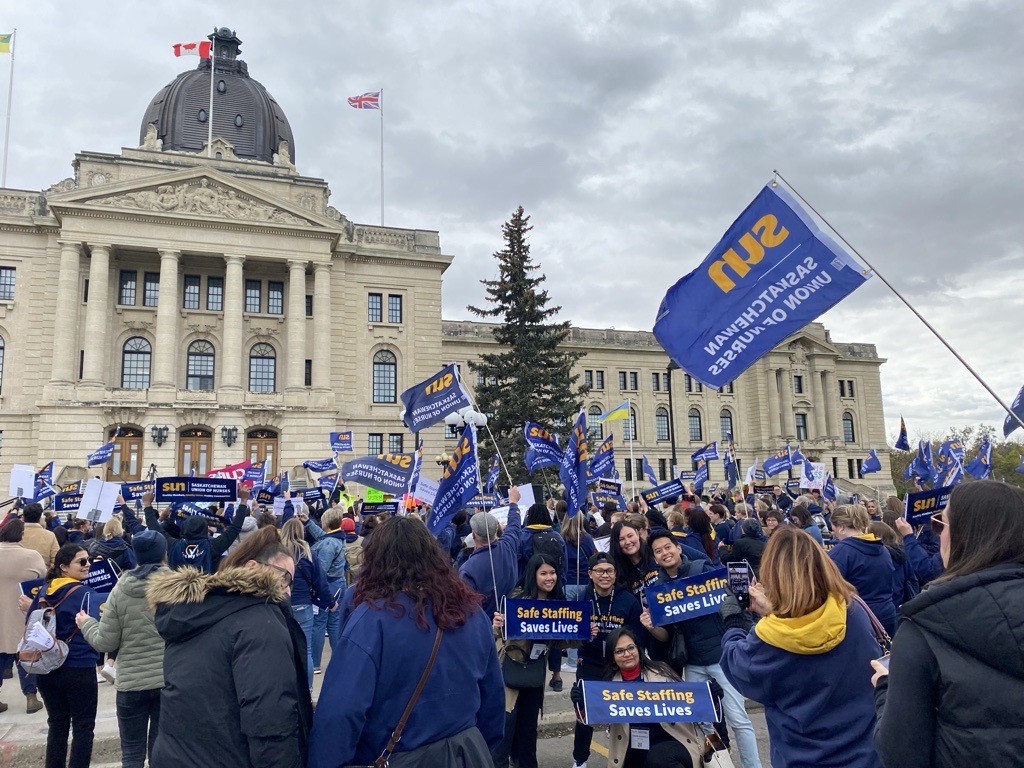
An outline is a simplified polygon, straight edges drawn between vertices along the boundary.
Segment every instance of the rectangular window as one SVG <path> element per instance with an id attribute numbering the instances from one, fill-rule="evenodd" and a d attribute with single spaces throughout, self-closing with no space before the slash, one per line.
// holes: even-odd
<path id="1" fill-rule="evenodd" d="M 605 372 L 602 370 L 596 370 L 595 373 L 595 389 L 600 390 L 605 390 Z"/>
<path id="2" fill-rule="evenodd" d="M 637 480 L 643 480 L 644 474 L 642 464 L 642 459 L 635 459 L 635 469 L 634 474 Z"/>
<path id="3" fill-rule="evenodd" d="M 393 294 L 388 296 L 388 322 L 396 324 L 402 323 L 402 308 L 403 296 Z"/>
<path id="4" fill-rule="evenodd" d="M 858 458 L 856 461 L 856 466 L 857 478 L 862 479 L 863 478 L 862 469 L 863 459 Z"/>
<path id="5" fill-rule="evenodd" d="M 592 370 L 584 370 L 584 381 L 585 385 L 589 388 L 593 388 L 594 381 L 593 372 Z"/>
<path id="6" fill-rule="evenodd" d="M 703 384 L 698 381 L 694 381 L 694 392 L 697 393 L 702 393 L 703 391 Z"/>
<path id="7" fill-rule="evenodd" d="M 847 380 L 847 397 L 853 398 L 855 396 L 854 391 L 854 380 Z"/>
<path id="8" fill-rule="evenodd" d="M 85 278 L 83 282 L 83 293 L 82 302 L 87 304 L 89 295 L 89 279 Z"/>
<path id="9" fill-rule="evenodd" d="M 146 272 L 144 275 L 144 289 L 143 306 L 150 307 L 157 307 L 159 299 L 159 273 Z"/>
<path id="10" fill-rule="evenodd" d="M 846 381 L 842 379 L 838 380 L 838 385 L 840 397 L 846 397 Z"/>
<path id="11" fill-rule="evenodd" d="M 668 480 L 667 471 L 667 459 L 658 459 L 658 474 L 659 480 L 664 481 Z"/>
<path id="12" fill-rule="evenodd" d="M 627 386 L 627 373 L 624 371 L 619 371 L 618 375 L 619 383 L 619 390 L 626 390 Z"/>
<path id="13" fill-rule="evenodd" d="M 797 413 L 795 416 L 796 436 L 797 440 L 802 442 L 808 440 L 807 431 L 807 415 L 803 413 Z"/>
<path id="14" fill-rule="evenodd" d="M 793 375 L 793 388 L 794 394 L 800 395 L 804 393 L 804 384 L 802 375 Z"/>
<path id="15" fill-rule="evenodd" d="M 137 272 L 133 270 L 120 270 L 119 276 L 118 305 L 134 306 L 136 302 L 137 282 Z"/>
<path id="16" fill-rule="evenodd" d="M 685 392 L 690 393 L 693 391 L 693 378 L 688 374 L 684 374 L 684 388 Z"/>
<path id="17" fill-rule="evenodd" d="M 283 314 L 284 290 L 284 282 L 268 281 L 267 313 L 279 315 Z"/>
<path id="18" fill-rule="evenodd" d="M 383 434 L 379 433 L 368 433 L 368 453 L 371 455 L 378 455 L 383 453 Z"/>
<path id="19" fill-rule="evenodd" d="M 633 465 L 629 458 L 625 458 L 625 474 L 624 479 L 627 481 L 633 481 L 633 474 L 632 469 Z"/>
<path id="20" fill-rule="evenodd" d="M 398 454 L 403 452 L 404 448 L 404 435 L 401 433 L 392 433 L 388 435 L 389 443 L 389 452 L 393 454 Z"/>
<path id="21" fill-rule="evenodd" d="M 838 477 L 838 457 L 831 457 L 832 471 L 832 477 Z"/>
<path id="22" fill-rule="evenodd" d="M 196 275 L 184 275 L 183 309 L 200 310 L 201 277 Z"/>
<path id="23" fill-rule="evenodd" d="M 632 391 L 638 391 L 638 372 L 629 372 L 629 389 Z"/>
<path id="24" fill-rule="evenodd" d="M 257 280 L 245 280 L 245 311 L 249 313 L 260 313 L 262 309 L 262 288 L 261 281 Z"/>
<path id="25" fill-rule="evenodd" d="M 734 387 L 734 383 L 730 383 L 725 386 L 725 392 L 729 394 L 734 394 L 735 391 Z"/>
<path id="26" fill-rule="evenodd" d="M 78 379 L 81 380 L 84 374 L 84 350 L 80 350 L 79 364 L 78 369 Z"/>
<path id="27" fill-rule="evenodd" d="M 445 439 L 455 439 L 458 437 L 458 433 L 457 428 L 451 425 L 446 424 L 445 429 Z"/>
<path id="28" fill-rule="evenodd" d="M 207 278 L 207 288 L 206 309 L 210 311 L 223 311 L 223 278 L 211 276 Z"/>
<path id="29" fill-rule="evenodd" d="M 313 296 L 307 294 L 305 297 L 305 314 L 307 318 L 313 318 Z"/>
<path id="30" fill-rule="evenodd" d="M 670 376 L 667 372 L 662 374 L 663 380 L 663 391 L 669 391 L 671 386 L 670 380 Z"/>
<path id="31" fill-rule="evenodd" d="M 304 362 L 304 387 L 312 387 L 312 360 L 306 359 Z"/>
<path id="32" fill-rule="evenodd" d="M 368 296 L 368 322 L 375 323 L 381 323 L 383 320 L 382 310 L 383 302 L 383 298 L 382 294 L 376 293 L 370 293 Z"/>
<path id="33" fill-rule="evenodd" d="M 660 391 L 660 384 L 661 382 L 660 373 L 652 373 L 652 390 L 656 392 Z"/>
<path id="34" fill-rule="evenodd" d="M 853 480 L 856 476 L 856 468 L 854 459 L 847 459 L 848 468 L 848 477 Z"/>
<path id="35" fill-rule="evenodd" d="M 16 268 L 12 267 L 0 267 L 0 300 L 14 300 Z"/>

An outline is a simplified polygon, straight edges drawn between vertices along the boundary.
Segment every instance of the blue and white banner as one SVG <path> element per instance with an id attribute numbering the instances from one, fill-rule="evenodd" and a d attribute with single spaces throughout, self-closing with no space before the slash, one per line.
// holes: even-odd
<path id="1" fill-rule="evenodd" d="M 336 489 L 339 481 L 340 473 L 337 472 L 329 474 L 321 475 L 317 481 L 319 487 L 323 489 L 328 496 L 332 495 Z"/>
<path id="2" fill-rule="evenodd" d="M 374 489 L 397 495 L 406 494 L 414 470 L 415 453 L 402 454 L 383 454 L 376 456 L 365 456 L 345 463 L 342 468 L 342 477 L 345 482 L 357 482 Z"/>
<path id="3" fill-rule="evenodd" d="M 720 713 L 716 711 L 709 682 L 673 683 L 599 681 L 585 680 L 581 684 L 583 696 L 583 710 L 579 712 L 583 722 L 589 725 L 600 725 L 614 723 L 670 723 L 689 722 L 708 723 L 721 721 Z"/>
<path id="4" fill-rule="evenodd" d="M 57 492 L 53 485 L 54 461 L 50 460 L 35 476 L 34 491 L 33 502 L 39 502 L 48 497 L 54 496 Z"/>
<path id="5" fill-rule="evenodd" d="M 861 473 L 863 475 L 874 473 L 880 471 L 882 467 L 881 463 L 876 451 L 873 448 L 868 450 L 869 455 L 867 459 L 862 462 Z"/>
<path id="6" fill-rule="evenodd" d="M 451 518 L 479 493 L 479 466 L 477 452 L 476 429 L 471 422 L 464 429 L 443 472 L 435 498 L 426 522 L 428 528 L 435 536 L 450 522 Z"/>
<path id="7" fill-rule="evenodd" d="M 907 494 L 905 498 L 905 517 L 908 523 L 915 526 L 929 522 L 932 515 L 945 509 L 954 486 L 948 486 Z"/>
<path id="8" fill-rule="evenodd" d="M 490 466 L 484 489 L 485 493 L 493 493 L 497 485 L 498 480 L 500 476 L 500 464 L 499 457 L 496 453 L 490 464 Z"/>
<path id="9" fill-rule="evenodd" d="M 708 461 L 719 458 L 718 443 L 719 442 L 715 441 L 705 445 L 705 446 L 695 452 L 691 456 L 691 461 L 696 462 L 701 460 Z"/>
<path id="10" fill-rule="evenodd" d="M 441 421 L 447 416 L 460 410 L 472 406 L 472 401 L 462 387 L 457 366 L 453 363 L 446 366 L 438 373 L 430 378 L 415 385 L 402 393 L 401 400 L 404 406 L 403 422 L 410 431 L 415 433 Z"/>
<path id="11" fill-rule="evenodd" d="M 109 594 L 118 581 L 118 573 L 113 563 L 105 558 L 90 563 L 88 576 L 82 581 L 83 585 L 102 595 Z M 20 582 L 21 593 L 30 598 L 34 599 L 40 588 L 46 584 L 47 578 Z"/>
<path id="12" fill-rule="evenodd" d="M 831 238 L 821 231 L 790 193 L 781 187 L 766 186 L 734 223 L 700 265 L 668 290 L 659 309 L 653 332 L 664 349 L 680 367 L 708 386 L 720 387 L 732 381 L 775 346 L 811 322 L 867 281 L 866 271 Z"/>
<path id="13" fill-rule="evenodd" d="M 1017 429 L 1021 427 L 1021 422 L 1024 421 L 1024 386 L 1022 386 L 1012 403 L 1010 409 L 1014 415 L 1007 414 L 1004 420 L 1003 426 L 1004 438 L 1008 436 Z"/>
<path id="14" fill-rule="evenodd" d="M 728 589 L 727 568 L 722 568 L 708 572 L 653 585 L 645 588 L 646 603 L 653 623 L 657 626 L 663 626 L 717 612 L 726 596 Z"/>
<path id="15" fill-rule="evenodd" d="M 673 479 L 649 489 L 643 490 L 640 494 L 644 499 L 648 505 L 653 505 L 664 501 L 670 498 L 676 498 L 688 493 L 681 479 Z"/>
<path id="16" fill-rule="evenodd" d="M 58 512 L 75 511 L 79 509 L 84 493 L 80 490 L 61 492 L 54 497 L 53 502 L 53 509 Z"/>
<path id="17" fill-rule="evenodd" d="M 533 640 L 591 640 L 591 603 L 587 601 L 566 601 L 510 598 L 505 600 L 505 639 L 510 640 L 528 639 Z"/>
<path id="18" fill-rule="evenodd" d="M 910 449 L 908 438 L 907 428 L 904 419 L 901 414 L 900 427 L 900 431 L 894 446 L 895 449 L 905 451 L 909 451 Z"/>
<path id="19" fill-rule="evenodd" d="M 122 497 L 126 502 L 141 499 L 144 494 L 148 492 L 154 492 L 154 481 L 135 481 L 123 483 L 121 493 Z"/>
<path id="20" fill-rule="evenodd" d="M 496 494 L 481 494 L 474 497 L 467 502 L 465 506 L 468 508 L 478 509 L 490 509 L 499 506 L 499 500 Z"/>
<path id="21" fill-rule="evenodd" d="M 526 422 L 524 426 L 524 436 L 527 446 L 524 459 L 527 470 L 531 473 L 543 468 L 560 466 L 563 454 L 555 436 L 537 422 Z"/>
<path id="22" fill-rule="evenodd" d="M 318 460 L 307 460 L 303 462 L 303 467 L 317 473 L 329 472 L 338 469 L 338 464 L 334 456 Z"/>
<path id="23" fill-rule="evenodd" d="M 624 497 L 618 491 L 598 490 L 590 493 L 591 502 L 602 511 L 605 504 L 609 502 L 613 503 L 619 511 L 626 511 L 626 503 Z"/>
<path id="24" fill-rule="evenodd" d="M 386 502 L 364 502 L 361 507 L 360 511 L 362 515 L 373 514 L 389 514 L 393 516 L 399 512 L 400 506 L 400 502 L 396 501 L 390 501 Z"/>
<path id="25" fill-rule="evenodd" d="M 656 486 L 658 483 L 658 479 L 646 455 L 642 456 L 642 469 L 648 483 L 652 486 Z"/>
<path id="26" fill-rule="evenodd" d="M 794 448 L 787 444 L 784 448 L 779 449 L 774 455 L 768 458 L 763 462 L 762 467 L 765 475 L 772 476 L 803 462 L 804 458 L 799 447 Z"/>
<path id="27" fill-rule="evenodd" d="M 992 446 L 987 436 L 983 438 L 979 447 L 977 456 L 964 467 L 965 471 L 973 477 L 977 479 L 986 479 L 990 477 L 992 472 Z"/>
<path id="28" fill-rule="evenodd" d="M 298 489 L 293 492 L 293 498 L 297 496 L 303 501 L 308 504 L 313 501 L 319 501 L 324 499 L 324 489 L 318 486 L 316 487 Z"/>
<path id="29" fill-rule="evenodd" d="M 837 499 L 837 488 L 830 473 L 825 473 L 822 489 L 822 496 L 825 500 L 835 502 Z"/>
<path id="30" fill-rule="evenodd" d="M 709 474 L 709 469 L 707 461 L 699 459 L 693 482 L 698 492 L 702 491 L 704 484 L 707 482 Z"/>
<path id="31" fill-rule="evenodd" d="M 336 453 L 343 452 L 351 452 L 353 449 L 353 432 L 351 430 L 343 432 L 334 432 L 330 433 L 330 449 Z"/>
<path id="32" fill-rule="evenodd" d="M 266 472 L 267 460 L 252 464 L 244 470 L 240 483 L 248 483 L 250 487 L 257 486 L 263 486 L 266 482 Z"/>
<path id="33" fill-rule="evenodd" d="M 113 451 L 116 441 L 113 440 L 101 446 L 87 456 L 87 466 L 95 466 L 105 464 L 111 459 Z"/>
<path id="34" fill-rule="evenodd" d="M 611 472 L 614 468 L 614 452 L 613 443 L 614 435 L 610 434 L 595 451 L 589 465 L 589 470 L 590 482 L 594 482 L 597 479 L 610 476 Z"/>
<path id="35" fill-rule="evenodd" d="M 587 425 L 585 412 L 581 409 L 572 428 L 559 468 L 559 477 L 565 490 L 565 499 L 568 505 L 567 516 L 572 519 L 586 504 L 588 459 Z"/>
<path id="36" fill-rule="evenodd" d="M 197 501 L 211 502 L 216 501 L 234 502 L 237 497 L 237 483 L 235 479 L 179 476 L 157 478 L 155 495 L 157 503 L 167 503 Z"/>

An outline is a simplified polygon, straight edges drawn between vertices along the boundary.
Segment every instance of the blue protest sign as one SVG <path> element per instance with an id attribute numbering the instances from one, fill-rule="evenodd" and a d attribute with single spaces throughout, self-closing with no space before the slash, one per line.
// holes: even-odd
<path id="1" fill-rule="evenodd" d="M 99 593 L 109 593 L 116 584 L 119 576 L 115 566 L 111 561 L 104 559 L 96 560 L 91 563 L 88 576 L 81 583 Z"/>
<path id="2" fill-rule="evenodd" d="M 558 445 L 556 437 L 542 426 L 534 422 L 526 422 L 524 426 L 524 437 L 527 444 L 524 460 L 527 470 L 532 473 L 543 468 L 560 466 L 563 454 L 562 450 Z"/>
<path id="3" fill-rule="evenodd" d="M 394 501 L 388 502 L 364 502 L 361 507 L 361 513 L 365 515 L 368 514 L 389 514 L 393 516 L 398 513 L 400 506 L 400 502 Z"/>
<path id="4" fill-rule="evenodd" d="M 114 449 L 115 441 L 111 441 L 101 446 L 87 456 L 87 466 L 94 466 L 107 463 L 110 459 Z"/>
<path id="5" fill-rule="evenodd" d="M 303 462 L 303 467 L 313 472 L 321 473 L 339 469 L 336 460 L 334 456 L 318 460 L 307 460 Z"/>
<path id="6" fill-rule="evenodd" d="M 353 449 L 353 432 L 350 430 L 345 432 L 334 432 L 330 433 L 330 442 L 331 450 L 335 452 L 351 452 Z"/>
<path id="7" fill-rule="evenodd" d="M 32 599 L 34 599 L 40 588 L 44 586 L 46 582 L 46 578 L 43 578 L 20 582 L 20 587 L 22 594 Z"/>
<path id="8" fill-rule="evenodd" d="M 589 601 L 565 601 L 530 599 L 510 599 L 505 600 L 505 637 L 509 640 L 527 639 L 546 640 L 589 640 L 591 636 L 591 613 L 592 607 Z"/>
<path id="9" fill-rule="evenodd" d="M 465 506 L 468 508 L 482 509 L 495 507 L 499 505 L 498 495 L 494 494 L 480 494 L 469 500 Z"/>
<path id="10" fill-rule="evenodd" d="M 365 456 L 345 463 L 342 468 L 342 477 L 345 482 L 356 482 L 378 490 L 397 495 L 405 494 L 414 470 L 415 454 L 405 453 L 401 454 L 383 454 L 376 456 Z"/>
<path id="11" fill-rule="evenodd" d="M 719 722 L 720 715 L 715 708 L 709 682 L 679 683 L 665 683 L 594 681 L 587 680 L 582 682 L 584 712 L 581 713 L 586 724 L 690 722 Z"/>
<path id="12" fill-rule="evenodd" d="M 266 461 L 262 461 L 245 468 L 241 481 L 243 484 L 248 483 L 252 486 L 260 485 L 261 487 L 266 481 Z"/>
<path id="13" fill-rule="evenodd" d="M 947 506 L 950 494 L 954 486 L 948 486 L 909 494 L 905 498 L 905 516 L 909 524 L 916 525 L 928 523 L 932 515 L 943 510 Z"/>
<path id="14" fill-rule="evenodd" d="M 462 433 L 443 472 L 430 512 L 425 522 L 430 532 L 436 536 L 460 509 L 464 508 L 479 492 L 479 466 L 477 452 L 476 430 L 474 424 L 467 424 Z"/>
<path id="15" fill-rule="evenodd" d="M 626 504 L 624 497 L 620 493 L 604 491 L 595 491 L 590 494 L 592 503 L 600 509 L 603 509 L 604 505 L 609 502 L 615 504 L 617 509 L 625 512 Z"/>
<path id="16" fill-rule="evenodd" d="M 680 367 L 708 386 L 720 387 L 732 381 L 775 346 L 825 312 L 866 281 L 865 271 L 831 238 L 821 231 L 797 201 L 782 187 L 766 186 L 734 223 L 700 265 L 668 290 L 659 309 L 653 332 L 664 349 Z"/>
<path id="17" fill-rule="evenodd" d="M 610 434 L 606 440 L 594 451 L 594 454 L 590 461 L 589 472 L 592 482 L 597 479 L 609 475 L 614 468 L 614 451 L 613 444 L 614 434 Z"/>
<path id="18" fill-rule="evenodd" d="M 645 588 L 645 594 L 652 621 L 656 626 L 662 626 L 717 612 L 727 593 L 728 582 L 727 569 L 721 568 L 712 571 L 649 586 Z"/>
<path id="19" fill-rule="evenodd" d="M 601 478 L 596 481 L 595 490 L 598 492 L 621 494 L 622 485 L 621 481 L 609 479 L 610 478 Z"/>
<path id="20" fill-rule="evenodd" d="M 565 500 L 568 506 L 567 516 L 570 518 L 577 514 L 586 503 L 587 485 L 587 472 L 589 464 L 586 413 L 582 408 L 573 425 L 559 468 L 559 477 L 565 490 Z"/>
<path id="21" fill-rule="evenodd" d="M 323 488 L 318 486 L 319 487 L 305 488 L 298 490 L 298 493 L 303 501 L 307 503 L 311 501 L 322 500 L 324 497 L 324 492 Z"/>
<path id="22" fill-rule="evenodd" d="M 472 401 L 462 388 L 457 366 L 450 363 L 432 377 L 411 387 L 401 394 L 401 400 L 405 409 L 402 419 L 409 430 L 415 433 L 443 420 L 446 416 L 472 405 Z"/>
<path id="23" fill-rule="evenodd" d="M 123 482 L 121 492 L 122 498 L 126 501 L 133 501 L 137 499 L 141 499 L 143 495 L 148 492 L 153 492 L 154 488 L 154 483 L 150 481 Z"/>
<path id="24" fill-rule="evenodd" d="M 156 501 L 160 503 L 170 502 L 203 501 L 209 502 L 218 501 L 234 501 L 237 497 L 237 485 L 236 480 L 223 478 L 207 478 L 183 476 L 157 478 L 156 484 Z"/>
<path id="25" fill-rule="evenodd" d="M 79 510 L 83 495 L 82 491 L 70 491 L 57 494 L 53 499 L 53 507 L 55 511 L 62 512 Z"/>
<path id="26" fill-rule="evenodd" d="M 656 486 L 652 488 L 641 491 L 641 495 L 648 505 L 657 504 L 669 498 L 678 497 L 688 492 L 680 479 L 674 479 Z"/>

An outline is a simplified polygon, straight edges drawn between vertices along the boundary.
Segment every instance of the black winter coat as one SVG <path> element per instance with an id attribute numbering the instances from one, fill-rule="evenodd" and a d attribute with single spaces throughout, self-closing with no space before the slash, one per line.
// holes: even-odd
<path id="1" fill-rule="evenodd" d="M 146 597 L 154 608 L 156 628 L 166 642 L 164 669 L 166 683 L 161 695 L 162 720 L 151 761 L 152 768 L 176 768 L 187 765 L 196 768 L 301 768 L 305 762 L 312 710 L 306 675 L 306 647 L 303 632 L 291 614 L 288 598 L 275 570 L 259 568 L 229 568 L 210 575 L 189 568 L 152 575 Z"/>
<path id="2" fill-rule="evenodd" d="M 735 540 L 731 549 L 728 554 L 723 554 L 721 558 L 723 563 L 747 561 L 754 573 L 755 577 L 758 576 L 762 556 L 767 543 L 759 538 L 744 535 Z"/>
<path id="3" fill-rule="evenodd" d="M 882 677 L 875 692 L 877 722 L 873 743 L 886 768 L 907 768 L 981 766 L 988 768 L 1019 765 L 1024 751 L 1024 575 L 1024 565 L 1006 564 L 932 585 L 901 608 L 902 620 L 893 642 L 889 677 Z"/>

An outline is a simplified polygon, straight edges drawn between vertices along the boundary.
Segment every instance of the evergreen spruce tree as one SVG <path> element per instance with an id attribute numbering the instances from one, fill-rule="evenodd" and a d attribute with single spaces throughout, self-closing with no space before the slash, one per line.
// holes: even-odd
<path id="1" fill-rule="evenodd" d="M 489 415 L 490 429 L 514 479 L 521 483 L 528 478 L 523 459 L 526 447 L 523 436 L 523 421 L 536 421 L 565 436 L 586 392 L 572 366 L 586 353 L 566 351 L 558 348 L 569 336 L 570 322 L 552 322 L 561 307 L 548 307 L 549 293 L 541 287 L 547 277 L 536 273 L 540 266 L 531 260 L 527 235 L 532 229 L 521 205 L 502 229 L 506 247 L 494 254 L 499 266 L 498 280 L 481 280 L 486 289 L 487 308 L 467 307 L 477 316 L 498 321 L 493 334 L 501 349 L 469 363 L 478 383 L 474 388 L 478 409 Z M 487 463 L 493 455 L 495 446 L 485 431 L 480 434 L 480 460 Z"/>

